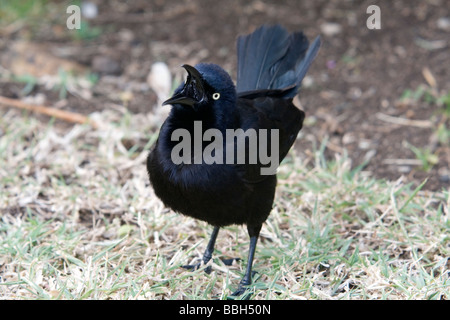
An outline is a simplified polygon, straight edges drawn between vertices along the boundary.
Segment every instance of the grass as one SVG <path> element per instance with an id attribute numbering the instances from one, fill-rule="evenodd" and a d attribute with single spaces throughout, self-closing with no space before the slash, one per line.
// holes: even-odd
<path id="1" fill-rule="evenodd" d="M 59 26 L 66 26 L 66 21 L 74 12 L 67 13 L 68 6 L 75 5 L 81 8 L 81 1 L 64 1 L 60 2 L 43 0 L 22 0 L 18 1 L 0 1 L 0 27 L 6 28 L 6 32 L 12 32 L 23 29 L 27 30 L 27 36 L 33 38 L 40 33 L 49 33 L 48 26 L 52 24 Z M 66 31 L 69 37 L 76 41 L 86 41 L 93 40 L 99 37 L 104 31 L 101 27 L 95 26 L 91 24 L 81 16 L 79 29 L 69 30 L 68 28 Z M 65 30 L 58 29 L 60 32 Z"/>
<path id="2" fill-rule="evenodd" d="M 444 151 L 450 140 L 450 92 L 444 90 L 440 92 L 434 87 L 421 84 L 414 90 L 408 89 L 404 91 L 399 101 L 399 103 L 405 106 L 420 104 L 425 108 L 432 106 L 435 110 L 429 120 L 432 123 L 433 135 L 430 143 L 431 147 L 419 148 L 414 146 L 406 141 L 404 143 L 405 147 L 413 152 L 416 158 L 421 164 L 421 169 L 428 172 L 439 162 L 439 153 Z M 444 148 L 437 148 L 440 144 Z"/>
<path id="3" fill-rule="evenodd" d="M 429 148 L 418 148 L 412 145 L 405 141 L 404 145 L 408 148 L 415 154 L 416 158 L 416 159 L 420 160 L 421 164 L 421 168 L 425 171 L 430 171 L 434 165 L 438 164 L 439 160 L 439 158 L 437 154 L 432 152 Z"/>
<path id="4" fill-rule="evenodd" d="M 45 13 L 47 1 L 41 0 L 37 1 L 33 0 L 24 0 L 20 1 L 4 1 L 0 2 L 0 25 L 7 25 L 19 21 L 23 21 L 28 20 L 28 23 L 34 23 L 42 17 Z"/>
<path id="5" fill-rule="evenodd" d="M 64 130 L 52 121 L 46 124 L 37 120 L 32 115 L 2 108 L 0 120 L 0 299 L 224 299 L 233 292 L 244 272 L 249 240 L 243 227 L 231 226 L 222 230 L 218 238 L 210 276 L 201 270 L 191 272 L 179 267 L 200 257 L 206 245 L 212 228 L 206 224 L 168 211 L 155 196 L 148 182 L 145 166 L 145 157 L 156 138 L 156 124 L 151 115 L 132 115 L 123 110 L 105 111 L 91 116 L 102 125 L 97 129 L 79 125 Z M 345 155 L 329 162 L 323 157 L 324 143 L 310 158 L 293 154 L 281 165 L 275 206 L 262 231 L 255 258 L 255 280 L 251 287 L 254 299 L 450 299 L 449 261 L 450 235 L 449 210 L 450 198 L 449 189 L 434 193 L 426 191 L 424 185 L 414 187 L 402 179 L 395 181 L 376 180 L 360 168 L 352 169 L 350 161 Z M 220 257 L 238 257 L 244 259 L 230 267 L 221 264 Z"/>

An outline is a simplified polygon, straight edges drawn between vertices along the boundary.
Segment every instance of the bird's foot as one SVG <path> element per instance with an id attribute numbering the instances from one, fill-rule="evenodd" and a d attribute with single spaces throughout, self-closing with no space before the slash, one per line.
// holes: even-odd
<path id="1" fill-rule="evenodd" d="M 240 258 L 234 258 L 222 259 L 221 257 L 221 261 L 227 266 L 231 266 L 235 260 L 237 262 L 241 260 Z"/>
<path id="2" fill-rule="evenodd" d="M 236 299 L 243 300 L 249 300 L 254 292 L 252 289 L 248 288 L 251 283 L 251 282 L 244 278 L 239 284 L 238 289 L 231 294 L 227 299 L 228 300 L 238 300 Z M 256 273 L 256 270 L 251 273 L 253 278 Z"/>
<path id="3" fill-rule="evenodd" d="M 190 265 L 182 265 L 182 268 L 192 271 L 194 271 L 198 269 L 199 269 L 202 264 L 201 262 L 198 263 Z"/>
<path id="4" fill-rule="evenodd" d="M 245 285 L 239 284 L 239 285 L 238 289 L 234 291 L 231 295 L 227 297 L 227 300 L 250 300 L 251 297 L 253 293 L 253 291 L 249 289 L 247 285 Z"/>
<path id="5" fill-rule="evenodd" d="M 192 271 L 196 271 L 197 270 L 203 265 L 205 265 L 205 263 L 201 261 L 197 263 L 189 265 L 182 265 L 182 268 Z M 221 259 L 221 260 L 225 265 L 230 266 L 232 265 L 235 260 L 236 262 L 242 260 L 239 258 L 229 258 L 227 259 Z M 212 272 L 212 268 L 211 266 L 207 266 L 204 271 L 208 274 L 209 274 Z"/>
<path id="6" fill-rule="evenodd" d="M 195 264 L 189 265 L 182 265 L 182 268 L 192 271 L 195 271 L 199 269 L 204 263 L 200 262 Z M 212 270 L 211 266 L 208 266 L 204 269 L 205 273 L 210 274 Z"/>

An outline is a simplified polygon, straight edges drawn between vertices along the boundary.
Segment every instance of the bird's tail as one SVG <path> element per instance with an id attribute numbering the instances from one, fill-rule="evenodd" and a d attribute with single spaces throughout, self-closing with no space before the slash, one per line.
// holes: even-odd
<path id="1" fill-rule="evenodd" d="M 317 36 L 310 47 L 307 37 L 301 32 L 289 33 L 286 29 L 279 25 L 269 26 L 263 25 L 252 33 L 238 38 L 237 43 L 238 66 L 237 77 L 237 84 L 236 88 L 238 93 L 256 90 L 267 89 L 286 89 L 284 97 L 289 98 L 293 98 L 296 94 L 305 75 L 316 55 L 320 46 L 320 37 Z"/>

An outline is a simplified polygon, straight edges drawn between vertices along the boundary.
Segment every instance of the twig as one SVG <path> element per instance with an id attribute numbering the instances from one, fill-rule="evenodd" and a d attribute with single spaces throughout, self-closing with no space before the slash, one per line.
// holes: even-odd
<path id="1" fill-rule="evenodd" d="M 175 6 L 170 9 L 166 11 L 156 13 L 150 12 L 142 14 L 133 13 L 131 14 L 110 14 L 107 16 L 100 16 L 96 17 L 94 21 L 101 22 L 128 23 L 132 24 L 149 23 L 153 23 L 163 21 L 171 20 L 184 15 L 191 15 L 197 11 L 197 7 L 191 3 L 186 5 L 181 5 Z"/>
<path id="2" fill-rule="evenodd" d="M 432 88 L 436 88 L 437 86 L 437 82 L 434 76 L 431 72 L 429 68 L 427 67 L 426 67 L 422 69 L 422 74 L 425 79 Z"/>
<path id="3" fill-rule="evenodd" d="M 0 104 L 1 104 L 27 110 L 34 112 L 41 113 L 46 115 L 64 120 L 69 122 L 82 124 L 86 123 L 90 124 L 93 128 L 98 128 L 97 124 L 86 116 L 80 114 L 48 107 L 39 105 L 34 105 L 28 104 L 16 99 L 7 98 L 7 97 L 0 96 Z"/>
<path id="4" fill-rule="evenodd" d="M 412 120 L 404 118 L 391 116 L 378 112 L 377 114 L 376 112 L 376 117 L 380 120 L 391 123 L 400 125 L 413 126 L 423 128 L 431 128 L 433 125 L 431 121 L 425 120 Z"/>
<path id="5" fill-rule="evenodd" d="M 384 161 L 383 159 L 383 164 L 398 165 L 398 166 L 407 165 L 421 165 L 422 163 L 423 162 L 418 159 L 385 159 Z"/>

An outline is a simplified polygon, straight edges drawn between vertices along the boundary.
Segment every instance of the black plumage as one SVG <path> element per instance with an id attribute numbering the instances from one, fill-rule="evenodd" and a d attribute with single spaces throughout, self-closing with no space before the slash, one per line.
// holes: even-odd
<path id="1" fill-rule="evenodd" d="M 189 161 L 181 163 L 174 163 L 172 152 L 179 141 L 173 139 L 173 132 L 178 129 L 184 129 L 191 134 L 195 134 L 194 122 L 201 121 L 202 135 L 209 129 L 217 129 L 225 138 L 227 129 L 255 130 L 258 139 L 262 137 L 259 129 L 267 129 L 269 142 L 267 148 L 271 150 L 271 136 L 276 128 L 279 134 L 279 149 L 272 152 L 278 152 L 280 162 L 285 157 L 295 140 L 302 126 L 304 113 L 293 105 L 292 99 L 297 93 L 303 79 L 320 46 L 320 41 L 317 37 L 311 46 L 302 32 L 290 33 L 279 25 L 271 26 L 264 25 L 249 35 L 239 37 L 237 42 L 238 64 L 237 85 L 235 87 L 229 75 L 219 66 L 212 64 L 199 64 L 194 67 L 183 65 L 189 74 L 185 83 L 177 89 L 172 97 L 163 104 L 172 104 L 171 112 L 161 128 L 159 136 L 154 148 L 149 155 L 147 165 L 150 180 L 157 196 L 169 207 L 175 211 L 205 221 L 215 226 L 202 261 L 206 264 L 211 258 L 216 238 L 220 227 L 235 224 L 246 224 L 250 238 L 250 246 L 247 269 L 238 289 L 233 295 L 242 294 L 251 282 L 253 256 L 261 227 L 269 215 L 272 208 L 276 185 L 276 174 L 261 174 L 261 169 L 268 165 L 259 160 L 255 163 L 249 163 L 250 138 L 246 136 L 245 155 L 245 163 L 237 163 L 237 149 L 235 140 L 233 163 L 219 163 L 207 164 L 201 154 L 210 142 L 204 140 L 200 148 L 191 146 Z M 223 141 L 223 148 L 215 150 L 214 155 L 222 151 L 225 160 L 227 149 Z M 191 267 L 196 269 L 200 264 Z"/>

